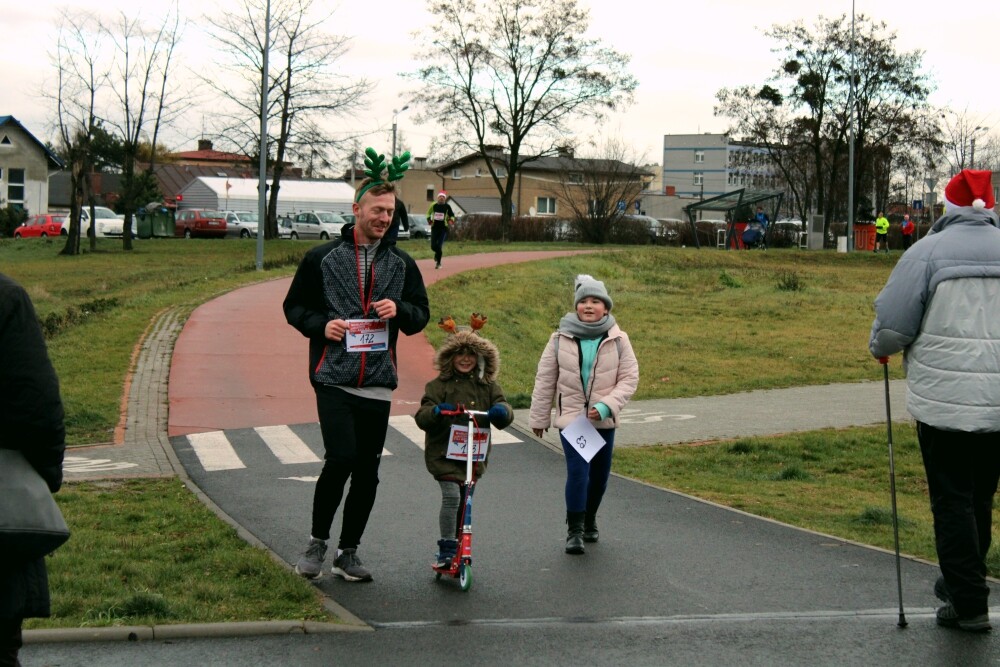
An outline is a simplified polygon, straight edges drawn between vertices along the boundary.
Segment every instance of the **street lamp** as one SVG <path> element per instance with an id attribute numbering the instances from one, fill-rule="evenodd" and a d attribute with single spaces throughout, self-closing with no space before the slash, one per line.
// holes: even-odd
<path id="1" fill-rule="evenodd" d="M 981 126 L 976 126 L 970 134 L 970 168 L 975 170 L 975 140 L 976 142 L 975 133 L 982 131 L 984 132 L 989 130 L 989 127 Z"/>
<path id="2" fill-rule="evenodd" d="M 391 155 L 396 156 L 397 123 L 397 115 L 408 109 L 408 105 L 404 105 L 401 109 L 397 110 L 393 109 L 392 134 L 392 150 Z"/>

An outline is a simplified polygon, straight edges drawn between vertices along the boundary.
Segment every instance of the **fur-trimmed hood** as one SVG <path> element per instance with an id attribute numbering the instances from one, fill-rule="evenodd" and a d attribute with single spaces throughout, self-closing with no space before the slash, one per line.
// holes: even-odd
<path id="1" fill-rule="evenodd" d="M 486 382 L 494 382 L 498 376 L 500 365 L 500 358 L 498 349 L 492 342 L 471 331 L 458 331 L 447 338 L 435 354 L 434 367 L 439 372 L 442 379 L 450 379 L 455 373 L 452 362 L 455 355 L 464 348 L 471 348 L 477 354 L 478 362 L 478 378 Z"/>

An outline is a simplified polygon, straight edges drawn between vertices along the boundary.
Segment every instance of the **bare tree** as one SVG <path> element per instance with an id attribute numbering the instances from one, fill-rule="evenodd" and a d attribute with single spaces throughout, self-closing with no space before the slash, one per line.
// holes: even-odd
<path id="1" fill-rule="evenodd" d="M 989 144 L 990 136 L 988 132 L 990 128 L 983 126 L 982 121 L 976 119 L 966 109 L 960 112 L 942 110 L 939 114 L 942 127 L 944 158 L 951 176 L 967 168 L 983 168 L 982 165 L 988 164 Z"/>
<path id="2" fill-rule="evenodd" d="M 333 163 L 329 153 L 351 139 L 345 135 L 338 135 L 328 129 L 327 123 L 360 107 L 372 86 L 367 80 L 338 74 L 333 67 L 346 52 L 349 44 L 348 38 L 324 32 L 323 26 L 331 15 L 312 18 L 314 0 L 275 0 L 270 3 L 272 36 L 264 35 L 266 0 L 242 0 L 241 11 L 210 20 L 215 27 L 213 34 L 227 57 L 220 67 L 230 75 L 223 78 L 203 78 L 206 84 L 221 96 L 231 109 L 222 113 L 221 135 L 239 150 L 260 160 L 261 88 L 265 43 L 269 43 L 267 100 L 268 136 L 265 149 L 271 174 L 266 220 L 264 224 L 265 239 L 277 237 L 277 204 L 283 172 L 291 158 L 307 163 Z"/>
<path id="3" fill-rule="evenodd" d="M 144 149 L 147 133 L 150 137 L 149 142 L 154 148 L 161 129 L 175 119 L 187 105 L 179 101 L 170 105 L 169 100 L 181 100 L 182 96 L 174 96 L 169 84 L 174 53 L 180 38 L 180 19 L 175 5 L 173 13 L 168 13 L 156 29 L 150 30 L 137 19 L 121 14 L 116 29 L 107 33 L 116 50 L 116 66 L 110 77 L 112 91 L 118 103 L 114 112 L 108 114 L 108 122 L 115 128 L 123 143 L 122 178 L 122 204 L 124 208 L 123 249 L 131 250 L 133 216 L 138 207 L 146 204 L 158 193 L 154 175 L 156 150 L 150 150 L 150 161 L 141 172 L 137 173 L 137 160 Z"/>
<path id="4" fill-rule="evenodd" d="M 560 203 L 568 206 L 579 229 L 581 240 L 592 243 L 607 243 L 614 222 L 625 213 L 620 210 L 620 203 L 624 203 L 626 212 L 632 210 L 633 203 L 637 200 L 649 178 L 647 170 L 637 165 L 640 161 L 623 139 L 612 136 L 594 148 L 590 157 L 564 157 L 558 187 Z"/>
<path id="5" fill-rule="evenodd" d="M 100 57 L 99 23 L 89 14 L 64 11 L 60 18 L 60 27 L 54 53 L 49 55 L 56 72 L 56 85 L 51 96 L 55 101 L 60 150 L 66 158 L 70 168 L 70 228 L 61 254 L 80 255 L 81 225 L 81 212 L 87 199 L 93 205 L 89 179 L 91 160 L 91 142 L 98 124 L 98 118 L 95 112 L 99 90 L 103 87 L 106 76 L 106 68 Z M 91 251 L 97 247 L 94 232 L 94 216 L 90 216 L 89 234 Z"/>
<path id="6" fill-rule="evenodd" d="M 853 122 L 855 133 L 855 190 L 874 194 L 867 205 L 883 207 L 888 196 L 895 148 L 925 140 L 926 125 L 919 117 L 926 112 L 929 87 L 920 69 L 922 54 L 918 51 L 901 53 L 895 51 L 896 38 L 886 25 L 861 16 L 856 19 L 856 33 L 852 40 L 851 22 L 844 16 L 832 19 L 820 18 L 811 29 L 800 22 L 775 26 L 766 34 L 778 42 L 781 59 L 770 84 L 719 91 L 716 114 L 732 119 L 732 131 L 741 138 L 767 146 L 775 163 L 779 166 L 800 208 L 822 212 L 828 226 L 832 216 L 846 210 L 848 162 L 848 132 Z M 852 69 L 852 47 L 856 58 Z"/>
<path id="7" fill-rule="evenodd" d="M 436 19 L 428 46 L 420 57 L 429 64 L 412 75 L 425 85 L 415 93 L 424 110 L 417 120 L 434 120 L 446 129 L 460 152 L 476 152 L 484 159 L 501 198 L 503 234 L 510 228 L 514 187 L 523 164 L 555 153 L 568 143 L 569 124 L 573 119 L 597 118 L 630 102 L 637 82 L 626 70 L 630 58 L 585 37 L 590 15 L 573 0 L 428 0 L 429 11 Z M 503 150 L 503 158 L 496 160 L 498 144 Z"/>

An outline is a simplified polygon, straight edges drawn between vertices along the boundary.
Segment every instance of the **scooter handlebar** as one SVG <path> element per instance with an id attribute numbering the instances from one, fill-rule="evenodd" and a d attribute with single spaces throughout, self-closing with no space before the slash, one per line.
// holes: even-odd
<path id="1" fill-rule="evenodd" d="M 480 416 L 488 416 L 489 413 L 485 411 L 468 410 L 462 406 L 458 406 L 455 410 L 441 410 L 440 415 L 453 416 L 467 414 L 467 415 Z"/>

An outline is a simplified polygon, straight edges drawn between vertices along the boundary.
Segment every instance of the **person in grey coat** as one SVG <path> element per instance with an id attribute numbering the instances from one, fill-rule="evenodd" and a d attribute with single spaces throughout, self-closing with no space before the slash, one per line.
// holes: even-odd
<path id="1" fill-rule="evenodd" d="M 56 492 L 62 484 L 62 464 L 65 447 L 64 415 L 57 377 L 49 359 L 42 331 L 32 303 L 26 291 L 9 277 L 0 273 L 0 395 L 0 447 L 19 450 L 45 481 L 52 492 Z M 19 665 L 18 655 L 22 642 L 22 623 L 24 618 L 50 616 L 50 600 L 46 567 L 43 557 L 25 562 L 9 554 L 0 554 L 0 666 Z"/>
<path id="2" fill-rule="evenodd" d="M 885 364 L 889 355 L 902 351 L 908 386 L 907 408 L 917 423 L 917 432 L 928 483 L 941 576 L 935 584 L 935 594 L 945 603 L 937 612 L 938 625 L 974 632 L 990 631 L 985 558 L 990 548 L 993 499 L 1000 479 L 1000 231 L 990 171 L 963 170 L 951 180 L 945 190 L 946 210 L 927 236 L 913 245 L 900 259 L 876 301 L 869 347 L 872 354 Z"/>

